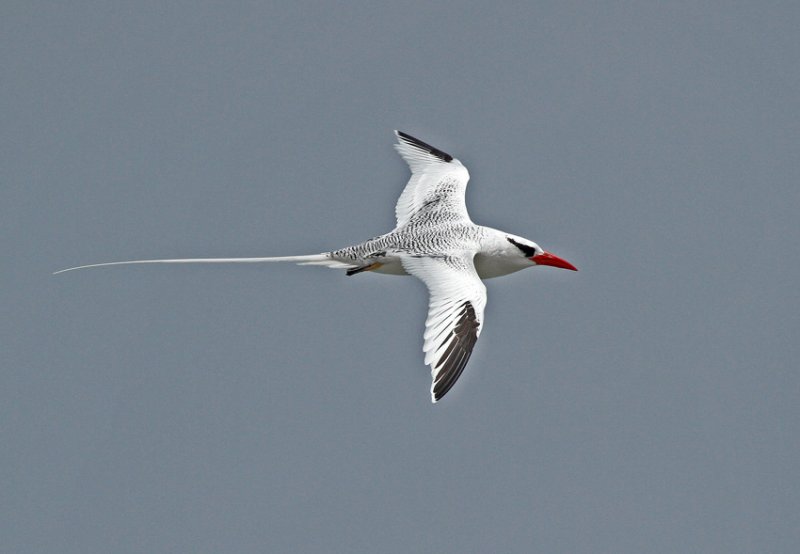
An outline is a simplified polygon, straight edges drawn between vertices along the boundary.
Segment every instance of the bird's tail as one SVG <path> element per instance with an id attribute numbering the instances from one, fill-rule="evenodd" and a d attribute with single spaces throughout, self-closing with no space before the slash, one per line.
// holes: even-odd
<path id="1" fill-rule="evenodd" d="M 150 264 L 189 264 L 212 263 L 253 263 L 276 262 L 292 262 L 302 265 L 318 265 L 343 269 L 350 269 L 354 266 L 334 259 L 328 253 L 321 254 L 279 257 L 241 258 L 199 258 L 177 259 L 154 259 L 123 261 L 102 263 L 85 265 L 64 269 L 54 272 L 54 275 L 74 270 L 121 265 Z"/>

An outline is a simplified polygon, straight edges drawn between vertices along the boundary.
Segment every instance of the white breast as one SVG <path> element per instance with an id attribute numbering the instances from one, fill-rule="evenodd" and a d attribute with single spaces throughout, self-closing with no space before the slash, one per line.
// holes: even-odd
<path id="1" fill-rule="evenodd" d="M 475 267 L 478 274 L 481 279 L 487 279 L 507 275 L 531 266 L 530 262 L 524 258 L 518 256 L 514 257 L 501 257 L 479 253 L 475 255 L 474 262 Z"/>

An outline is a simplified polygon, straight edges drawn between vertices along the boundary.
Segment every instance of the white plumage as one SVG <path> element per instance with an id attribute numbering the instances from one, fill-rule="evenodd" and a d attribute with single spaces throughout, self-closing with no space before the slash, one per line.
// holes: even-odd
<path id="1" fill-rule="evenodd" d="M 343 249 L 314 255 L 279 257 L 139 260 L 86 265 L 59 271 L 114 265 L 168 263 L 236 263 L 293 262 L 304 265 L 320 265 L 347 270 L 348 276 L 368 271 L 382 273 L 416 276 L 426 284 L 430 297 L 424 336 L 423 350 L 432 375 L 431 398 L 435 403 L 450 390 L 466 366 L 483 325 L 483 317 L 487 297 L 483 279 L 504 275 L 529 267 L 543 264 L 576 271 L 573 265 L 544 250 L 532 241 L 491 228 L 477 225 L 471 221 L 465 203 L 465 192 L 470 174 L 458 159 L 407 134 L 396 131 L 398 142 L 394 147 L 408 164 L 412 174 L 396 205 L 397 225 L 391 232 Z"/>
<path id="2" fill-rule="evenodd" d="M 449 162 L 425 150 L 421 149 L 414 143 L 405 139 L 403 134 L 398 133 L 399 142 L 394 146 L 397 151 L 409 165 L 412 175 L 397 202 L 395 211 L 397 220 L 397 228 L 403 227 L 439 190 L 448 186 L 446 205 L 452 208 L 463 220 L 471 223 L 465 204 L 465 190 L 470 176 L 467 170 L 459 160 L 450 158 Z"/>

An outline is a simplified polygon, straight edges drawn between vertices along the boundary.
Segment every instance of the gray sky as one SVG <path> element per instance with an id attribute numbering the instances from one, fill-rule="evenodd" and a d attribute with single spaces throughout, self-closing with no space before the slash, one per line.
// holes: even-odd
<path id="1" fill-rule="evenodd" d="M 3 108 L 0 221 L 2 298 L 0 415 L 2 487 L 0 549 L 5 552 L 349 552 L 788 553 L 800 550 L 800 493 L 798 477 L 800 315 L 799 10 L 795 2 L 692 2 L 391 3 L 155 2 L 6 2 L 0 10 Z M 408 170 L 390 146 L 397 127 L 460 157 L 473 175 L 467 199 L 474 220 L 530 238 L 579 266 L 579 273 L 537 269 L 490 281 L 485 330 L 463 377 L 442 403 L 431 406 L 421 348 L 427 298 L 423 284 L 413 279 L 290 266 L 143 266 L 49 275 L 70 265 L 137 258 L 308 254 L 341 247 L 387 231 Z"/>

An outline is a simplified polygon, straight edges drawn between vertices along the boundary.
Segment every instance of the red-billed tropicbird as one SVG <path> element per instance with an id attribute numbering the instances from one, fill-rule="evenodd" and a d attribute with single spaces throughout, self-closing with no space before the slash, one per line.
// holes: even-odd
<path id="1" fill-rule="evenodd" d="M 394 147 L 410 167 L 412 174 L 396 205 L 396 226 L 391 232 L 343 249 L 313 255 L 252 258 L 217 258 L 138 260 L 86 265 L 62 270 L 56 273 L 86 268 L 117 265 L 159 263 L 232 263 L 295 262 L 302 265 L 319 265 L 346 270 L 347 276 L 369 271 L 388 274 L 416 276 L 427 285 L 430 296 L 424 339 L 425 364 L 430 365 L 432 376 L 431 397 L 434 404 L 451 389 L 466 365 L 482 328 L 487 295 L 482 279 L 506 275 L 526 268 L 544 265 L 577 271 L 572 264 L 544 250 L 536 243 L 515 235 L 472 223 L 465 204 L 465 192 L 470 174 L 457 158 L 405 133 L 395 130 L 398 142 Z"/>

